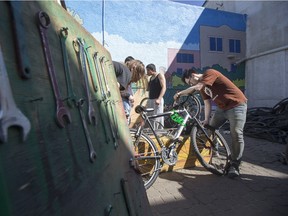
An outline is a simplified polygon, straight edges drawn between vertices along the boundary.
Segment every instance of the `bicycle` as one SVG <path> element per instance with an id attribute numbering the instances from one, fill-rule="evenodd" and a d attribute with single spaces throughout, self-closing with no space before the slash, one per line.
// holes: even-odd
<path id="1" fill-rule="evenodd" d="M 181 102 L 174 105 L 172 110 L 160 114 L 147 116 L 149 112 L 153 111 L 153 109 L 142 106 L 144 99 L 135 108 L 135 112 L 141 115 L 144 122 L 135 129 L 130 129 L 130 133 L 132 138 L 134 150 L 134 157 L 130 159 L 131 164 L 138 173 L 140 173 L 144 182 L 144 186 L 146 190 L 154 183 L 158 176 L 163 165 L 166 164 L 172 166 L 177 163 L 178 157 L 176 150 L 181 142 L 180 136 L 184 128 L 188 126 L 188 124 L 192 126 L 191 133 L 190 132 L 192 146 L 201 165 L 213 174 L 220 175 L 226 174 L 230 160 L 230 149 L 226 141 L 219 131 L 214 129 L 210 126 L 203 126 L 197 117 L 201 107 L 196 107 L 198 112 L 191 113 L 185 108 L 184 104 L 189 99 L 200 100 L 193 95 L 189 95 Z M 178 127 L 173 132 L 169 131 L 169 146 L 165 146 L 152 126 L 151 119 L 160 118 L 158 117 L 170 116 L 174 121 L 178 123 Z M 146 132 L 145 134 L 143 125 L 146 125 L 146 122 L 160 147 L 159 151 L 154 142 Z"/>

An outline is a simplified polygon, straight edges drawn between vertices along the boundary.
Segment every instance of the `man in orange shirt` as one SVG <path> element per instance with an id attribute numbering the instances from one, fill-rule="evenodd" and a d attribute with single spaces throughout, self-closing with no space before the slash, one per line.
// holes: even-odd
<path id="1" fill-rule="evenodd" d="M 203 74 L 199 74 L 192 69 L 185 71 L 182 77 L 183 82 L 191 86 L 189 88 L 175 94 L 173 99 L 175 100 L 180 96 L 190 94 L 195 91 L 199 91 L 204 101 L 205 109 L 205 117 L 203 123 L 204 125 L 208 124 L 215 128 L 218 128 L 228 120 L 230 124 L 230 131 L 232 142 L 231 163 L 228 172 L 228 176 L 232 178 L 239 176 L 239 168 L 244 149 L 243 129 L 246 121 L 247 103 L 247 99 L 240 89 L 226 77 L 217 70 L 211 69 L 206 70 Z M 217 106 L 216 110 L 210 121 L 211 109 L 211 104 L 212 100 Z"/>

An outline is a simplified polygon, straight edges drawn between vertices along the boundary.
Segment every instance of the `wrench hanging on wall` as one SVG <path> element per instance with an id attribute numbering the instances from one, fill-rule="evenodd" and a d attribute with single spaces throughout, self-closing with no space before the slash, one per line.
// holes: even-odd
<path id="1" fill-rule="evenodd" d="M 100 90 L 101 96 L 101 100 L 99 101 L 99 105 L 101 108 L 101 103 L 105 101 L 106 99 L 106 95 L 104 90 L 103 85 L 101 74 L 99 69 L 98 60 L 98 56 L 97 58 L 98 52 L 95 52 L 93 56 L 94 65 L 95 65 L 96 74 Z M 107 133 L 107 132 L 109 129 L 107 128 L 107 124 L 104 122 L 103 115 L 100 115 L 100 117 L 103 127 L 104 125 L 104 130 L 106 141 L 106 143 L 109 143 L 110 139 Z"/>
<path id="2" fill-rule="evenodd" d="M 62 29 L 61 27 L 59 34 L 62 51 L 64 68 L 67 87 L 67 95 L 68 93 L 67 102 L 70 107 L 73 107 L 76 103 L 76 101 L 77 99 L 72 87 L 72 84 L 70 74 L 70 69 L 68 55 L 66 48 L 66 40 L 68 36 L 68 28 L 63 27 Z"/>
<path id="3" fill-rule="evenodd" d="M 82 124 L 84 131 L 86 140 L 88 145 L 89 151 L 89 157 L 91 162 L 93 163 L 97 157 L 96 151 L 94 149 L 92 141 L 90 137 L 86 122 L 82 109 L 84 103 L 84 99 L 80 99 L 77 103 L 77 107 L 78 107 L 82 123 Z"/>
<path id="4" fill-rule="evenodd" d="M 80 41 L 82 42 L 83 50 L 85 54 L 88 64 L 89 72 L 92 83 L 93 88 L 96 93 L 98 90 L 97 86 L 96 82 L 97 83 L 95 75 L 96 73 L 93 66 L 91 65 L 93 65 L 92 60 L 88 51 L 88 49 L 91 47 L 87 45 L 84 40 Z"/>
<path id="5" fill-rule="evenodd" d="M 37 13 L 37 17 L 36 18 L 38 22 L 38 25 L 42 43 L 47 69 L 49 74 L 56 102 L 56 119 L 59 126 L 63 128 L 65 127 L 64 120 L 63 120 L 65 116 L 69 124 L 70 122 L 71 124 L 71 118 L 69 110 L 66 108 L 61 98 L 59 88 L 53 63 L 51 54 L 50 49 L 48 38 L 46 34 L 47 29 L 49 28 L 50 24 L 51 23 L 50 18 L 47 13 L 41 11 Z"/>
<path id="6" fill-rule="evenodd" d="M 100 61 L 101 68 L 103 73 L 104 80 L 106 89 L 106 96 L 109 97 L 111 96 L 110 88 L 109 88 L 106 75 L 105 67 L 104 62 L 105 56 L 101 56 L 103 57 L 100 57 L 99 61 Z"/>
<path id="7" fill-rule="evenodd" d="M 15 51 L 17 58 L 18 68 L 21 78 L 25 78 L 26 79 L 31 77 L 31 72 L 30 65 L 27 53 L 27 49 L 25 37 L 27 30 L 24 26 L 23 22 L 23 18 L 21 14 L 21 8 L 22 4 L 25 4 L 23 2 L 15 1 L 8 1 L 8 2 L 12 17 L 12 21 L 13 35 L 14 39 Z"/>
<path id="8" fill-rule="evenodd" d="M 118 146 L 118 144 L 117 139 L 119 138 L 118 131 L 118 125 L 117 125 L 115 120 L 114 111 L 112 105 L 114 105 L 114 101 L 112 101 L 109 99 L 107 98 L 111 97 L 111 94 L 109 86 L 107 81 L 106 72 L 105 61 L 104 63 L 105 56 L 103 56 L 99 59 L 101 67 L 104 79 L 104 81 L 106 88 L 106 92 L 103 94 L 106 96 L 105 105 L 106 111 L 109 118 L 110 124 L 109 123 L 111 130 L 112 136 L 114 143 L 115 148 L 119 147 Z M 109 107 L 112 115 L 112 119 L 111 116 L 109 114 Z M 116 133 L 115 131 L 116 128 Z"/>
<path id="9" fill-rule="evenodd" d="M 81 38 L 77 38 L 77 40 L 75 41 L 73 41 L 74 48 L 78 55 L 82 69 L 82 72 L 84 76 L 84 82 L 86 93 L 87 100 L 88 106 L 88 115 L 89 123 L 92 124 L 97 124 L 97 121 L 95 111 L 92 102 L 92 97 L 90 91 L 89 85 L 88 72 L 86 62 L 86 57 L 84 49 L 83 41 Z"/>
<path id="10" fill-rule="evenodd" d="M 17 126 L 21 128 L 22 130 L 22 141 L 26 140 L 28 134 L 31 128 L 31 125 L 29 121 L 17 107 L 14 100 L 12 93 L 10 84 L 2 52 L 1 45 L 0 46 L 0 141 L 3 142 L 7 142 L 8 130 L 9 127 L 13 126 Z"/>

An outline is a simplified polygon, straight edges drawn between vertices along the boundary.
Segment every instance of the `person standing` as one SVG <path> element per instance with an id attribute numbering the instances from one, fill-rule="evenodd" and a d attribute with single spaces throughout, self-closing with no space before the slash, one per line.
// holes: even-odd
<path id="1" fill-rule="evenodd" d="M 211 69 L 206 70 L 203 74 L 198 74 L 195 70 L 191 69 L 185 71 L 182 77 L 183 82 L 191 86 L 189 88 L 179 92 L 174 95 L 174 100 L 176 100 L 182 95 L 192 94 L 195 91 L 199 91 L 204 101 L 205 115 L 203 125 L 207 125 L 208 124 L 214 128 L 217 129 L 228 120 L 230 124 L 230 133 L 232 140 L 232 149 L 230 166 L 228 170 L 228 177 L 233 178 L 240 175 L 239 169 L 244 149 L 244 142 L 243 131 L 246 120 L 247 104 L 247 99 L 240 89 L 232 82 L 217 70 Z M 213 100 L 216 105 L 216 109 L 211 119 L 210 120 L 211 110 L 211 103 Z"/>
<path id="2" fill-rule="evenodd" d="M 131 83 L 133 82 L 137 82 L 143 78 L 145 74 L 145 67 L 143 63 L 141 61 L 137 60 L 131 60 L 125 64 L 123 64 L 119 62 L 113 61 L 113 64 L 120 92 L 121 97 L 122 99 L 124 110 L 128 123 L 129 124 L 130 123 L 130 119 L 131 107 L 133 104 L 134 100 L 133 95 L 131 89 Z"/>
<path id="3" fill-rule="evenodd" d="M 152 114 L 151 112 L 152 116 L 154 114 L 163 113 L 164 107 L 164 99 L 163 97 L 166 91 L 166 80 L 164 74 L 157 72 L 154 64 L 148 64 L 146 67 L 148 77 L 149 76 L 151 76 L 148 83 L 149 98 L 148 103 L 148 107 L 153 108 L 154 110 Z M 164 127 L 164 119 L 165 118 L 161 117 L 154 120 L 157 120 L 153 122 L 153 128 L 156 129 L 160 129 Z"/>

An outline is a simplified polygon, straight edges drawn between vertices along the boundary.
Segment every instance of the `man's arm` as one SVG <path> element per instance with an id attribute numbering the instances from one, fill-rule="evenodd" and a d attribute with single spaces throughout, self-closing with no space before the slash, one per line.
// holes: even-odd
<path id="1" fill-rule="evenodd" d="M 206 99 L 205 101 L 204 99 L 204 118 L 203 125 L 205 125 L 209 124 L 210 117 L 211 113 L 211 101 L 210 99 Z"/>
<path id="2" fill-rule="evenodd" d="M 166 82 L 165 77 L 161 72 L 159 75 L 159 79 L 161 87 L 161 89 L 158 99 L 160 102 L 163 97 L 166 91 Z"/>
<path id="3" fill-rule="evenodd" d="M 204 84 L 200 82 L 198 83 L 197 84 L 190 87 L 175 94 L 173 98 L 175 99 L 173 100 L 177 100 L 178 97 L 185 95 L 191 94 L 196 91 L 200 91 L 204 86 Z"/>

